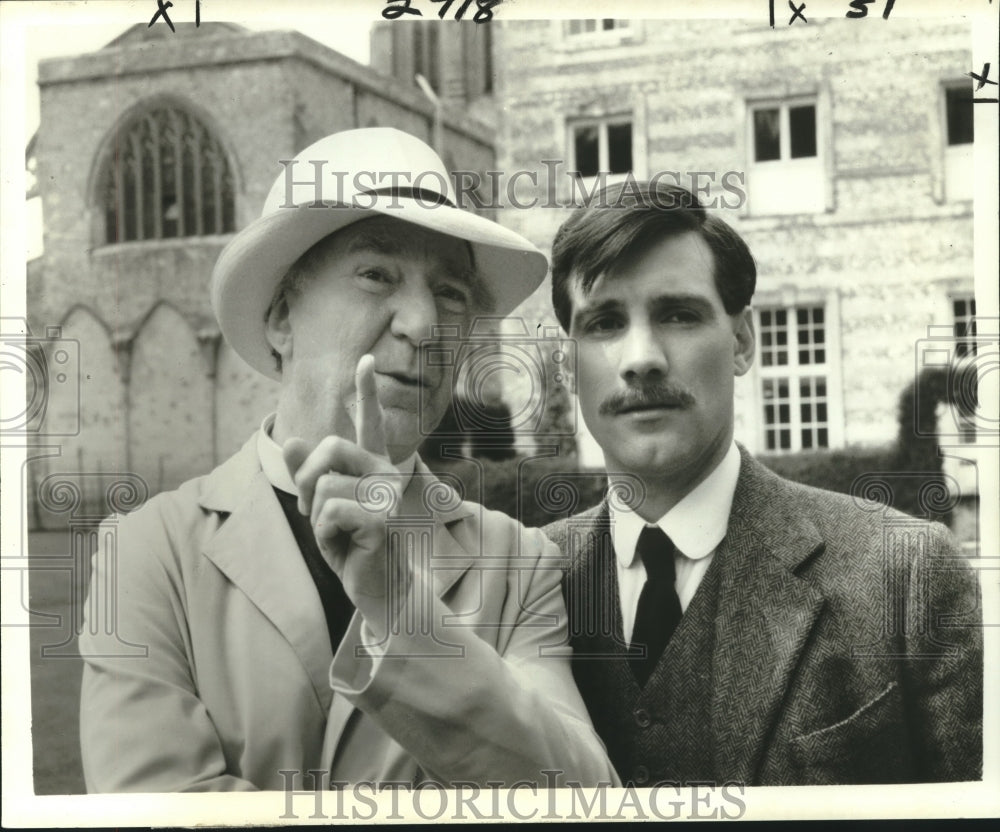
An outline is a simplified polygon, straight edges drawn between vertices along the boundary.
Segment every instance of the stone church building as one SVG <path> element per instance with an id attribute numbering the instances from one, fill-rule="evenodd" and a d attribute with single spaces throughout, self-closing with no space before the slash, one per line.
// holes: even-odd
<path id="1" fill-rule="evenodd" d="M 41 126 L 28 149 L 44 217 L 44 255 L 30 263 L 27 287 L 30 332 L 44 346 L 48 396 L 28 406 L 51 447 L 37 451 L 29 464 L 30 522 L 37 527 L 64 523 L 68 511 L 78 518 L 110 511 L 107 487 L 127 471 L 124 507 L 212 468 L 238 448 L 273 408 L 277 385 L 254 372 L 223 342 L 209 305 L 208 284 L 214 261 L 234 232 L 257 217 L 283 160 L 331 132 L 362 126 L 394 126 L 435 144 L 450 167 L 483 171 L 496 165 L 493 128 L 470 117 L 463 105 L 472 88 L 454 88 L 440 112 L 413 83 L 390 79 L 296 32 L 253 32 L 228 24 L 178 25 L 176 35 L 163 26 L 136 25 L 95 53 L 43 61 L 39 68 Z M 77 505 L 68 510 L 66 484 L 78 492 Z"/>

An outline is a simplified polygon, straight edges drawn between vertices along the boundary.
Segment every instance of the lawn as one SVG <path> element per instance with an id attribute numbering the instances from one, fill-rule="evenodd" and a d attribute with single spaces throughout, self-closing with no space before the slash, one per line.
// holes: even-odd
<path id="1" fill-rule="evenodd" d="M 30 633 L 31 654 L 30 658 L 34 776 L 35 793 L 44 795 L 84 793 L 85 789 L 82 772 L 78 733 L 79 703 L 82 662 L 78 654 L 73 616 L 75 591 L 81 598 L 87 576 L 81 567 L 90 564 L 84 554 L 75 559 L 70 553 L 70 533 L 64 532 L 36 532 L 28 535 L 31 566 L 29 577 L 29 608 L 39 616 Z"/>

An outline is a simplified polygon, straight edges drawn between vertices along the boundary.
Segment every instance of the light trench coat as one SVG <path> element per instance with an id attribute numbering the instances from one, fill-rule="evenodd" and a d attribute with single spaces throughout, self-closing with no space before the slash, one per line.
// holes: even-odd
<path id="1" fill-rule="evenodd" d="M 376 664 L 361 647 L 362 621 L 356 613 L 334 657 L 319 595 L 271 486 L 260 467 L 254 435 L 240 451 L 209 474 L 156 497 L 135 513 L 106 522 L 93 563 L 92 586 L 110 587 L 116 622 L 112 632 L 85 624 L 78 644 L 85 660 L 80 729 L 87 790 L 99 792 L 314 788 L 300 773 L 317 770 L 324 782 L 505 782 L 619 782 L 572 680 L 558 549 L 537 530 L 528 530 L 507 516 L 461 500 L 419 461 L 397 515 L 409 517 L 410 538 L 429 560 L 434 588 L 415 604 L 426 613 L 382 645 L 385 654 Z"/>

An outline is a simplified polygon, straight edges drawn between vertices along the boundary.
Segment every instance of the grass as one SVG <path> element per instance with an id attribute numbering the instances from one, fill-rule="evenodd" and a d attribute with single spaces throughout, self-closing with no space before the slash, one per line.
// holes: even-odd
<path id="1" fill-rule="evenodd" d="M 79 582 L 87 580 L 85 570 L 74 567 L 74 559 L 70 553 L 70 535 L 68 531 L 56 532 L 36 532 L 29 534 L 30 569 L 28 598 L 30 610 L 38 615 L 30 631 L 30 662 L 34 785 L 36 794 L 44 795 L 85 793 L 78 734 L 80 690 L 82 663 L 77 650 L 75 629 L 73 624 L 74 590 L 82 590 Z M 87 558 L 78 558 L 77 563 L 90 564 Z"/>

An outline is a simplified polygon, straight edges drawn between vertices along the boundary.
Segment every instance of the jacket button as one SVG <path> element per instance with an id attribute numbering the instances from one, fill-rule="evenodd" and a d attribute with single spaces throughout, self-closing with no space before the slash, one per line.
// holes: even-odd
<path id="1" fill-rule="evenodd" d="M 647 767 L 643 765 L 640 765 L 635 768 L 632 779 L 636 785 L 641 786 L 649 782 L 650 777 L 650 773 Z"/>
<path id="2" fill-rule="evenodd" d="M 637 708 L 633 714 L 636 724 L 641 728 L 646 728 L 650 726 L 652 721 L 648 711 L 643 708 Z"/>

